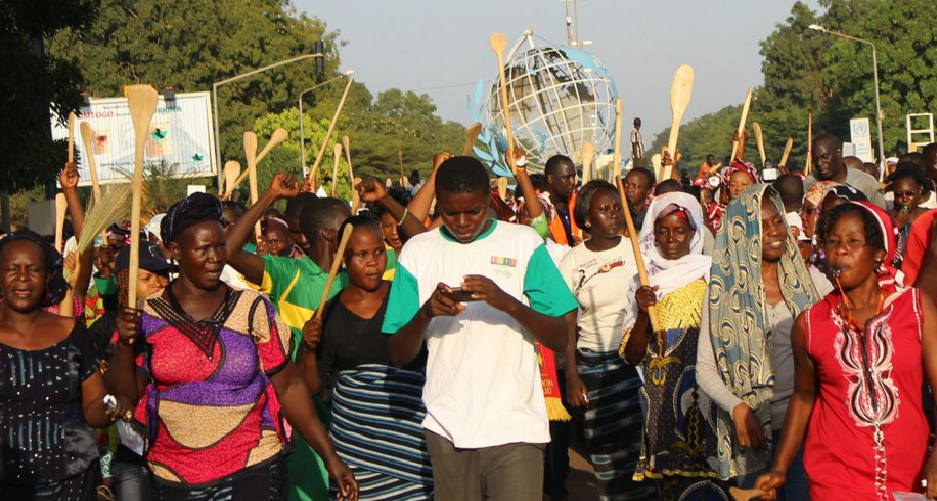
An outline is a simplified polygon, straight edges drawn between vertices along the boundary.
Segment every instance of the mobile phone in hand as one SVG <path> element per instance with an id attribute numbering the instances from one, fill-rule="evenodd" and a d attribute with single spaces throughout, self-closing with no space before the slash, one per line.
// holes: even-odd
<path id="1" fill-rule="evenodd" d="M 460 302 L 464 302 L 477 301 L 478 299 L 472 297 L 472 292 L 462 290 L 461 288 L 451 288 L 451 292 L 446 295 L 455 301 Z"/>

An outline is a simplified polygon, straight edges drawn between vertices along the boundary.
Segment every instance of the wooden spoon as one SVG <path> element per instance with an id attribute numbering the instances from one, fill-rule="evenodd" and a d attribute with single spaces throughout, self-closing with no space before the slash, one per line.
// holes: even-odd
<path id="1" fill-rule="evenodd" d="M 339 142 L 333 146 L 334 161 L 332 173 L 332 182 L 330 192 L 330 196 L 335 199 L 338 195 L 337 187 L 338 185 L 338 177 L 343 148 L 341 143 Z"/>
<path id="2" fill-rule="evenodd" d="M 808 177 L 811 173 L 812 163 L 812 113 L 808 113 L 808 135 L 807 156 L 805 164 L 805 168 L 804 172 Z"/>
<path id="3" fill-rule="evenodd" d="M 351 235 L 355 228 L 349 225 L 345 230 L 340 241 L 339 248 L 330 268 L 329 276 L 326 283 L 317 309 L 315 313 L 316 318 L 321 318 L 324 311 L 324 307 L 329 295 L 330 290 L 336 275 L 341 267 L 346 247 Z"/>
<path id="4" fill-rule="evenodd" d="M 98 181 L 98 179 L 93 151 L 93 146 L 94 134 L 87 122 L 80 123 L 80 132 L 88 163 L 88 167 L 91 179 L 93 196 L 95 200 L 101 200 L 101 190 Z"/>
<path id="5" fill-rule="evenodd" d="M 621 135 L 622 125 L 623 103 L 622 98 L 618 98 L 615 103 L 616 119 L 616 128 L 614 144 L 614 152 L 612 165 L 608 167 L 610 180 L 614 180 L 614 177 L 619 175 L 621 170 Z"/>
<path id="6" fill-rule="evenodd" d="M 594 145 L 590 142 L 585 142 L 582 147 L 580 157 L 582 168 L 582 184 L 584 185 L 593 179 L 592 164 L 594 153 Z"/>
<path id="7" fill-rule="evenodd" d="M 236 161 L 231 160 L 226 162 L 223 168 L 223 180 L 224 182 L 223 199 L 228 200 L 239 183 L 239 180 L 242 179 L 240 164 Z"/>
<path id="8" fill-rule="evenodd" d="M 256 204 L 259 199 L 259 195 L 257 173 L 257 137 L 255 133 L 251 131 L 246 131 L 243 136 L 243 145 L 247 163 L 251 205 Z M 258 240 L 262 237 L 261 225 L 259 219 L 255 224 L 254 232 L 255 236 Z"/>
<path id="9" fill-rule="evenodd" d="M 664 180 L 661 178 L 662 164 L 662 155 L 656 152 L 651 158 L 651 164 L 653 168 L 655 174 L 655 178 L 659 180 Z"/>
<path id="10" fill-rule="evenodd" d="M 323 160 L 323 156 L 332 132 L 336 124 L 341 111 L 345 103 L 354 80 L 354 76 L 348 76 L 348 81 L 344 90 L 342 97 L 334 114 L 325 135 L 321 146 L 314 164 L 309 174 L 310 181 L 309 185 L 312 192 L 316 192 L 316 186 L 319 166 Z"/>
<path id="11" fill-rule="evenodd" d="M 668 149 L 673 157 L 676 151 L 678 137 L 683 115 L 689 103 L 695 79 L 695 73 L 692 67 L 686 64 L 681 64 L 675 73 L 672 85 L 671 92 L 672 121 L 668 144 Z M 662 174 L 664 179 L 670 179 L 672 166 L 667 166 Z"/>
<path id="12" fill-rule="evenodd" d="M 766 163 L 766 155 L 765 151 L 763 138 L 763 134 L 762 130 L 760 126 L 757 122 L 753 122 L 752 125 L 753 132 L 755 137 L 759 155 L 761 160 L 762 167 L 764 167 Z"/>
<path id="13" fill-rule="evenodd" d="M 638 236 L 631 214 L 628 201 L 621 177 L 619 175 L 615 180 L 623 206 L 629 237 L 632 244 L 632 248 L 635 259 L 635 263 L 638 269 L 639 283 L 643 286 L 649 285 L 648 277 L 638 241 Z M 656 311 L 656 306 L 651 306 L 648 310 L 648 316 L 654 332 L 660 332 L 660 326 Z"/>
<path id="14" fill-rule="evenodd" d="M 507 202 L 507 194 L 508 182 L 507 178 L 503 177 L 499 177 L 497 180 L 497 187 L 499 196 L 503 201 Z"/>
<path id="15" fill-rule="evenodd" d="M 344 150 L 349 171 L 349 178 L 351 181 L 352 205 L 352 215 L 356 215 L 357 209 L 361 205 L 360 200 L 360 196 L 356 188 L 357 184 L 361 182 L 360 178 L 356 178 L 354 174 L 350 151 L 350 139 L 346 134 L 342 139 L 342 143 Z"/>
<path id="16" fill-rule="evenodd" d="M 128 106 L 134 129 L 135 140 L 134 173 L 132 189 L 131 220 L 131 233 L 129 279 L 129 284 L 136 284 L 138 280 L 139 264 L 139 247 L 142 191 L 144 148 L 149 132 L 149 125 L 158 103 L 159 94 L 151 85 L 131 85 L 127 91 Z M 137 290 L 135 285 L 128 289 L 128 306 L 132 308 L 137 306 Z"/>
<path id="17" fill-rule="evenodd" d="M 62 252 L 63 236 L 63 228 L 67 205 L 64 193 L 57 193 L 54 200 L 55 218 L 55 222 L 54 245 L 57 252 Z"/>
<path id="18" fill-rule="evenodd" d="M 729 488 L 730 494 L 735 501 L 749 501 L 755 499 L 757 499 L 766 494 L 766 493 L 760 490 L 755 489 L 749 490 L 745 490 L 738 487 L 733 486 Z"/>
<path id="19" fill-rule="evenodd" d="M 272 133 L 271 138 L 258 155 L 257 153 L 255 162 L 258 164 L 273 148 L 287 138 L 287 131 L 282 128 L 278 128 Z M 228 197 L 240 184 L 249 173 L 249 169 L 240 174 L 232 184 L 228 184 L 226 190 Z"/>
<path id="20" fill-rule="evenodd" d="M 788 174 L 787 162 L 793 146 L 793 138 L 789 138 L 786 144 L 785 149 L 779 164 L 779 167 L 783 174 Z"/>
<path id="21" fill-rule="evenodd" d="M 398 158 L 400 177 L 402 180 L 407 178 L 406 177 L 404 173 L 403 152 L 399 150 L 398 153 Z M 407 184 L 403 181 L 401 181 L 401 186 L 405 186 Z"/>
<path id="22" fill-rule="evenodd" d="M 68 162 L 70 163 L 74 162 L 74 147 L 75 129 L 75 125 L 77 118 L 74 112 L 70 112 L 68 118 L 68 126 L 69 130 L 68 143 Z"/>
<path id="23" fill-rule="evenodd" d="M 744 103 L 738 129 L 737 128 L 739 136 L 741 137 L 744 131 L 751 103 L 753 89 L 749 86 L 746 99 Z M 732 151 L 730 157 L 730 163 L 735 160 L 736 154 L 739 148 L 739 142 L 734 140 L 733 139 Z"/>
<path id="24" fill-rule="evenodd" d="M 465 140 L 461 154 L 463 156 L 468 156 L 472 155 L 476 141 L 481 132 L 482 128 L 481 123 L 475 123 L 466 130 Z"/>
<path id="25" fill-rule="evenodd" d="M 506 85 L 506 76 L 504 68 L 504 61 L 503 54 L 506 47 L 506 35 L 503 33 L 493 33 L 490 37 L 489 43 L 491 48 L 495 53 L 497 57 L 499 69 L 499 82 L 501 101 L 501 105 L 509 151 L 514 150 L 514 140 L 511 126 L 508 95 Z M 517 173 L 513 155 L 505 155 L 512 173 L 513 174 Z"/>
<path id="26" fill-rule="evenodd" d="M 273 132 L 268 142 L 257 156 L 256 160 L 258 164 L 275 146 L 287 139 L 288 134 L 285 128 L 276 128 Z"/>

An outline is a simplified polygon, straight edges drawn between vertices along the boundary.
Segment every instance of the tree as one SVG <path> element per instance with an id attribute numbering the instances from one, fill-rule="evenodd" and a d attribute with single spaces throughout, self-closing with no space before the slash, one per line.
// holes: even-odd
<path id="1" fill-rule="evenodd" d="M 83 70 L 90 96 L 98 97 L 123 96 L 123 86 L 132 83 L 148 83 L 159 89 L 172 88 L 175 92 L 210 91 L 214 82 L 292 57 L 313 52 L 313 44 L 321 39 L 325 44 L 326 70 L 324 75 L 316 75 L 312 59 L 287 65 L 219 88 L 220 146 L 223 159 L 243 157 L 242 133 L 252 127 L 256 119 L 269 111 L 278 112 L 294 105 L 300 91 L 336 74 L 339 63 L 337 31 L 329 32 L 320 20 L 297 14 L 289 0 L 165 0 L 158 2 L 128 2 L 121 0 L 100 0 L 100 14 L 88 28 L 65 30 L 52 38 L 49 53 Z"/>
<path id="2" fill-rule="evenodd" d="M 933 111 L 937 106 L 937 75 L 932 71 L 937 63 L 937 26 L 932 22 L 937 15 L 937 5 L 931 0 L 822 0 L 820 4 L 824 11 L 819 15 L 799 1 L 793 5 L 790 17 L 762 42 L 764 85 L 755 91 L 748 122 L 758 122 L 764 131 L 767 155 L 777 163 L 788 137 L 794 138 L 793 163 L 802 164 L 806 150 L 808 112 L 813 116 L 814 133 L 831 132 L 844 141 L 849 139 L 849 118 L 868 117 L 874 124 L 875 114 L 871 51 L 867 45 L 807 29 L 810 24 L 816 24 L 870 41 L 877 46 L 882 107 L 884 111 L 885 147 L 887 157 L 906 151 L 905 128 L 905 113 Z M 695 166 L 687 163 L 687 153 L 698 151 L 701 146 L 683 132 L 696 122 L 705 119 L 701 117 L 682 127 L 680 144 L 685 154 L 684 165 Z M 655 146 L 663 142 L 659 135 L 654 142 Z M 696 162 L 699 157 L 691 155 L 689 160 Z M 664 143 L 669 129 L 662 133 Z"/>
<path id="3" fill-rule="evenodd" d="M 933 71 L 937 64 L 937 5 L 931 0 L 893 0 L 885 2 L 870 2 L 851 28 L 850 34 L 875 43 L 878 53 L 881 105 L 885 116 L 884 123 L 885 150 L 890 156 L 907 150 L 905 115 L 909 113 L 937 111 L 937 74 Z M 852 116 L 867 116 L 874 123 L 875 111 L 871 48 L 863 44 L 838 38 L 830 41 L 828 77 L 838 91 L 831 101 L 831 107 L 837 114 L 833 116 L 845 124 Z"/>
<path id="4" fill-rule="evenodd" d="M 442 151 L 458 152 L 464 136 L 464 126 L 453 122 L 443 123 L 436 113 L 436 108 L 429 96 L 393 88 L 381 93 L 374 100 L 363 85 L 356 82 L 326 147 L 319 174 L 319 182 L 330 176 L 333 162 L 332 148 L 345 135 L 349 136 L 352 159 L 356 176 L 399 179 L 398 151 L 404 151 L 404 168 L 407 176 L 413 168 L 425 174 L 431 170 L 433 154 Z M 288 131 L 288 139 L 279 147 L 283 152 L 279 159 L 266 160 L 260 164 L 258 177 L 262 179 L 276 172 L 300 173 L 301 167 L 299 136 L 299 113 L 297 108 L 290 108 L 277 113 L 269 113 L 256 121 L 254 128 L 263 138 L 280 126 Z M 305 110 L 304 127 L 306 142 L 306 164 L 311 169 L 338 101 L 329 97 L 317 102 L 309 112 Z M 343 163 L 341 169 L 346 173 L 347 166 Z"/>
<path id="5" fill-rule="evenodd" d="M 9 72 L 0 81 L 0 151 L 4 151 L 4 161 L 0 168 L 3 190 L 16 191 L 51 181 L 59 171 L 66 158 L 63 145 L 52 143 L 51 136 L 49 102 L 58 115 L 67 117 L 69 112 L 78 110 L 81 104 L 81 92 L 84 82 L 78 67 L 71 61 L 43 51 L 46 40 L 65 30 L 82 30 L 90 24 L 95 13 L 94 2 L 90 0 L 4 0 L 0 5 L 0 63 Z"/>

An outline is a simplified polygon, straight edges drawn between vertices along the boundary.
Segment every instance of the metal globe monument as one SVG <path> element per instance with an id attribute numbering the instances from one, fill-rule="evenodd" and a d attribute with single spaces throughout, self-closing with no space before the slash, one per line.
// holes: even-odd
<path id="1" fill-rule="evenodd" d="M 509 51 L 504 64 L 511 124 L 516 143 L 527 153 L 528 170 L 533 173 L 541 172 L 547 159 L 556 154 L 567 155 L 579 164 L 582 145 L 590 141 L 599 155 L 613 148 L 615 129 L 615 101 L 618 97 L 617 87 L 605 66 L 591 55 L 575 48 L 551 45 L 527 31 L 520 37 Z M 479 80 L 473 100 L 469 97 L 469 115 L 484 127 L 475 148 L 475 154 L 499 176 L 510 177 L 510 171 L 504 162 L 503 154 L 507 146 L 499 89 L 499 78 L 496 72 L 489 86 Z"/>

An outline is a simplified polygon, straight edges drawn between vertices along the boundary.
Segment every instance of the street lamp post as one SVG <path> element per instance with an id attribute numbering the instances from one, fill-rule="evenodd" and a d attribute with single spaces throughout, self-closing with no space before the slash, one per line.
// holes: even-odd
<path id="1" fill-rule="evenodd" d="M 303 101 L 303 96 L 307 93 L 317 88 L 325 85 L 341 78 L 349 77 L 354 74 L 354 70 L 349 70 L 340 75 L 303 90 L 299 95 L 298 101 L 300 134 L 301 150 L 301 160 L 302 170 L 304 178 L 308 175 L 306 163 L 304 128 Z"/>
<path id="2" fill-rule="evenodd" d="M 882 167 L 880 174 L 880 182 L 884 175 L 884 160 L 886 156 L 884 149 L 883 118 L 884 118 L 880 103 L 880 97 L 879 82 L 877 66 L 877 53 L 875 45 L 871 42 L 854 36 L 831 30 L 816 24 L 812 24 L 808 26 L 809 29 L 852 40 L 856 42 L 868 45 L 872 48 L 872 55 L 874 82 L 874 88 L 876 112 L 876 116 L 879 144 L 879 154 Z"/>
<path id="3" fill-rule="evenodd" d="M 218 181 L 220 186 L 222 173 L 220 133 L 218 114 L 218 100 L 217 91 L 220 86 L 229 83 L 258 74 L 283 65 L 314 57 L 325 57 L 322 52 L 307 54 L 276 62 L 267 66 L 212 83 L 212 89 L 214 128 L 216 147 L 216 163 L 218 170 Z"/>

